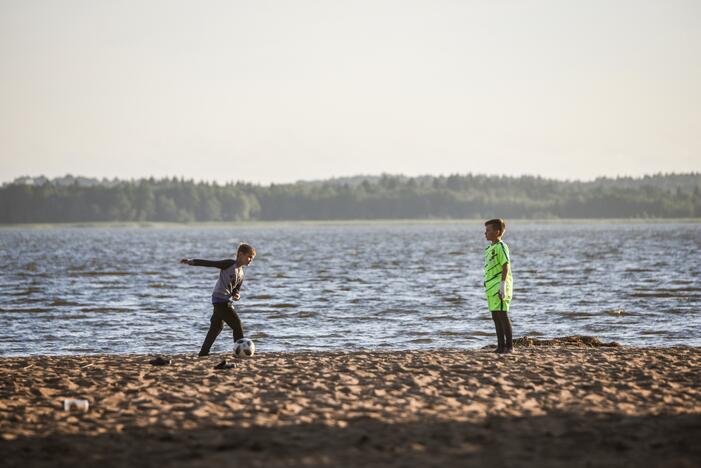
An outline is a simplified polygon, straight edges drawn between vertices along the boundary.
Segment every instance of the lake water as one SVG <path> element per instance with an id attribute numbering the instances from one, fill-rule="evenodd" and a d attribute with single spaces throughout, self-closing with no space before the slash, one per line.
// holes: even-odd
<path id="1" fill-rule="evenodd" d="M 407 223 L 251 224 L 206 227 L 118 227 L 0 228 L 0 355 L 197 352 L 208 329 L 211 313 L 210 294 L 219 272 L 215 269 L 179 265 L 180 257 L 219 259 L 230 257 L 239 241 L 248 241 L 258 249 L 258 255 L 247 271 L 238 310 L 247 335 L 255 340 L 259 351 L 448 348 L 476 348 L 495 342 L 493 324 L 486 307 L 482 285 L 483 251 L 486 246 L 482 223 Z M 607 341 L 644 346 L 701 345 L 701 223 L 524 223 L 510 224 L 504 239 L 511 248 L 515 290 L 511 314 L 515 336 L 549 337 L 591 334 Z M 229 352 L 232 346 L 231 331 L 226 325 L 212 352 Z"/>

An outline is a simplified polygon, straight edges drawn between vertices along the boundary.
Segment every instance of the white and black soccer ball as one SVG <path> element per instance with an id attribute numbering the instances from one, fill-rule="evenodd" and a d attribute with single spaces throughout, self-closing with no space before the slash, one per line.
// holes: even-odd
<path id="1" fill-rule="evenodd" d="M 255 353 L 255 344 L 251 339 L 243 338 L 236 341 L 234 345 L 234 355 L 238 357 L 252 357 Z"/>

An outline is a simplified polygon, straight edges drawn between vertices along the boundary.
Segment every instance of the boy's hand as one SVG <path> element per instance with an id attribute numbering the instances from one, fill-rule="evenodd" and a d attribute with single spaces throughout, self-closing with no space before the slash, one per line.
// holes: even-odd
<path id="1" fill-rule="evenodd" d="M 501 281 L 499 291 L 499 295 L 501 299 L 504 299 L 506 297 L 506 293 L 505 291 L 506 287 L 506 283 L 505 281 Z"/>
<path id="2" fill-rule="evenodd" d="M 240 293 L 237 292 L 233 294 L 232 298 L 234 301 L 238 301 L 240 298 Z"/>
<path id="3" fill-rule="evenodd" d="M 180 260 L 180 263 L 183 264 L 192 265 L 192 261 L 190 259 L 184 258 Z"/>

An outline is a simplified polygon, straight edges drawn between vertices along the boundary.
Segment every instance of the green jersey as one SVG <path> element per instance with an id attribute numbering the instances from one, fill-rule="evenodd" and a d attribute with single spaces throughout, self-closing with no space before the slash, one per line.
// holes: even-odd
<path id="1" fill-rule="evenodd" d="M 488 246 L 485 250 L 484 283 L 487 299 L 490 310 L 497 310 L 508 311 L 510 302 L 512 297 L 513 285 L 511 269 L 510 267 L 506 279 L 505 292 L 506 294 L 504 298 L 499 298 L 499 292 L 502 275 L 503 265 L 510 263 L 509 250 L 508 245 L 501 241 L 499 241 Z"/>

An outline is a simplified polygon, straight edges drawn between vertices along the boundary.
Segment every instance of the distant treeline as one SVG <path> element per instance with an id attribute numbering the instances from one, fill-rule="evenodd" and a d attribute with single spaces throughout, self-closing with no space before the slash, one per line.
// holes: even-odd
<path id="1" fill-rule="evenodd" d="M 183 222 L 206 221 L 388 219 L 429 218 L 453 219 L 498 217 L 511 218 L 670 218 L 701 217 L 701 173 L 661 174 L 635 178 L 601 178 L 591 182 L 563 181 L 527 176 L 518 177 L 465 175 L 407 177 L 390 175 L 344 178 L 264 186 L 240 182 L 223 185 L 175 178 L 157 180 L 153 178 L 127 181 L 67 177 L 51 180 L 42 177 L 19 179 L 0 187 L 0 223 L 37 223 L 123 221 Z"/>

